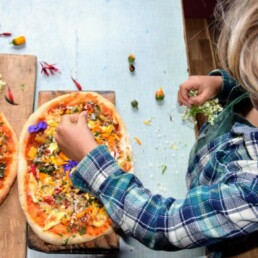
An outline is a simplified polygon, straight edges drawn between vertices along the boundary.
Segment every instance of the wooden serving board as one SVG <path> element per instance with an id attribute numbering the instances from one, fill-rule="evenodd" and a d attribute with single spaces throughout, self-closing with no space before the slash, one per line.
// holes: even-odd
<path id="1" fill-rule="evenodd" d="M 53 245 L 46 243 L 42 240 L 32 231 L 30 227 L 28 227 L 27 235 L 28 239 L 28 248 L 48 253 L 86 253 L 84 254 L 93 253 L 104 253 L 117 252 L 119 249 L 119 237 L 116 233 L 112 233 L 105 236 L 100 237 L 92 241 L 76 245 L 71 245 L 63 246 Z M 38 98 L 38 106 L 39 106 L 52 99 L 59 96 L 72 92 L 73 91 L 40 91 Z M 97 91 L 102 95 L 113 103 L 115 104 L 115 93 L 112 91 Z"/>
<path id="2" fill-rule="evenodd" d="M 15 101 L 19 105 L 11 105 L 6 101 L 4 96 L 7 95 L 7 85 L 0 94 L 0 109 L 5 115 L 14 129 L 18 138 L 23 125 L 33 110 L 36 78 L 36 66 L 37 60 L 35 56 L 27 55 L 22 55 L 0 54 L 0 73 L 3 79 L 11 89 Z M 0 207 L 0 258 L 13 257 L 17 257 L 24 258 L 26 251 L 26 224 L 24 214 L 20 207 L 18 196 L 17 182 L 15 181 L 8 196 L 7 197 Z"/>

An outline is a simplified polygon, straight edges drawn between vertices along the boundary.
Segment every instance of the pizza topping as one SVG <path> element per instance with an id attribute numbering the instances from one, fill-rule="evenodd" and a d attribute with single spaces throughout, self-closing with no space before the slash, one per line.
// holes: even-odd
<path id="1" fill-rule="evenodd" d="M 35 133 L 46 129 L 47 127 L 47 123 L 43 121 L 41 121 L 35 125 L 31 125 L 28 129 L 29 132 L 31 133 Z"/>
<path id="2" fill-rule="evenodd" d="M 0 179 L 3 178 L 4 178 L 4 174 L 6 166 L 6 164 L 2 163 L 0 163 Z"/>

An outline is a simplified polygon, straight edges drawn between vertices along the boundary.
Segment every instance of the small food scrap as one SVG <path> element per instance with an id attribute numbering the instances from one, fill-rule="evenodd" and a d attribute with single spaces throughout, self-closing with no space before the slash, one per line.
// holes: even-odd
<path id="1" fill-rule="evenodd" d="M 2 81 L 2 76 L 0 73 L 0 93 L 6 84 L 6 83 L 3 79 Z"/>
<path id="2" fill-rule="evenodd" d="M 157 101 L 161 101 L 164 100 L 165 96 L 164 92 L 162 88 L 161 88 L 155 92 L 155 97 Z"/>
<path id="3" fill-rule="evenodd" d="M 24 84 L 20 84 L 20 87 L 21 91 L 24 91 L 25 85 Z"/>
<path id="4" fill-rule="evenodd" d="M 135 140 L 138 145 L 141 145 L 142 143 L 138 137 L 134 137 Z"/>
<path id="5" fill-rule="evenodd" d="M 146 125 L 151 125 L 152 119 L 148 119 L 150 120 L 145 120 L 144 123 Z"/>
<path id="6" fill-rule="evenodd" d="M 46 62 L 42 61 L 41 63 L 40 61 L 41 68 L 42 66 L 41 71 L 41 73 L 43 73 L 47 76 L 51 75 L 50 74 L 54 75 L 56 73 L 60 73 L 60 69 L 58 69 L 55 65 L 57 64 L 49 64 Z"/>
<path id="7" fill-rule="evenodd" d="M 174 150 L 177 150 L 178 148 L 179 147 L 175 144 L 172 144 L 170 148 Z"/>
<path id="8" fill-rule="evenodd" d="M 14 38 L 11 42 L 11 44 L 16 45 L 14 46 L 21 45 L 22 45 L 26 43 L 26 39 L 25 36 L 21 36 Z"/>
<path id="9" fill-rule="evenodd" d="M 138 101 L 137 100 L 133 100 L 132 102 L 131 100 L 131 106 L 136 109 L 138 109 Z"/>
<path id="10" fill-rule="evenodd" d="M 136 71 L 135 70 L 134 61 L 135 63 L 135 55 L 134 54 L 130 54 L 128 58 L 129 66 L 129 70 L 132 72 Z"/>
<path id="11" fill-rule="evenodd" d="M 162 176 L 164 174 L 167 169 L 167 165 L 163 164 L 162 165 Z"/>
<path id="12" fill-rule="evenodd" d="M 214 120 L 215 120 L 219 112 L 221 112 L 223 108 L 222 107 L 219 103 L 219 100 L 216 98 L 211 100 L 206 101 L 203 105 L 187 107 L 184 114 L 183 115 L 182 119 L 185 121 L 187 120 L 192 122 L 195 120 L 195 116 L 200 113 L 203 113 L 205 117 L 207 117 L 208 122 L 212 125 L 214 124 Z M 189 93 L 189 97 L 197 96 L 198 94 L 198 90 L 191 90 Z"/>
<path id="13" fill-rule="evenodd" d="M 9 104 L 14 105 L 18 105 L 16 102 L 15 104 L 14 97 L 11 90 L 9 86 L 8 87 L 8 94 L 7 92 L 8 96 L 5 96 L 5 99 Z"/>
<path id="14" fill-rule="evenodd" d="M 2 32 L 4 33 L 0 33 L 0 36 L 3 37 L 8 37 L 12 35 L 11 33 L 7 32 Z"/>
<path id="15" fill-rule="evenodd" d="M 133 72 L 135 71 L 135 66 L 132 64 L 130 64 L 129 69 L 132 73 Z"/>

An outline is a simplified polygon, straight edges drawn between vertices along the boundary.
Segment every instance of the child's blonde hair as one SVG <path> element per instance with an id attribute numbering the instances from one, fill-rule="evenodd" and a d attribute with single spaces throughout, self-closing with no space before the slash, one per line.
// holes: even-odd
<path id="1" fill-rule="evenodd" d="M 220 10 L 222 6 L 224 11 L 220 13 L 223 22 L 218 42 L 218 55 L 222 68 L 226 69 L 234 78 L 240 82 L 243 87 L 247 89 L 251 93 L 258 93 L 258 0 L 235 0 L 225 1 L 225 0 L 217 5 L 217 11 Z"/>

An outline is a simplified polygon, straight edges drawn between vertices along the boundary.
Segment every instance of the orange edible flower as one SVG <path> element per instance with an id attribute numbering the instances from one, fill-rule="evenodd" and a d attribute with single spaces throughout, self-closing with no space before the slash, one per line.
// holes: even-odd
<path id="1" fill-rule="evenodd" d="M 155 96 L 156 100 L 158 101 L 162 101 L 165 97 L 165 96 L 164 92 L 162 88 L 160 88 L 160 89 L 156 91 Z"/>
<path id="2" fill-rule="evenodd" d="M 11 41 L 11 44 L 16 45 L 22 45 L 26 43 L 26 38 L 24 36 L 20 36 L 15 38 Z"/>

